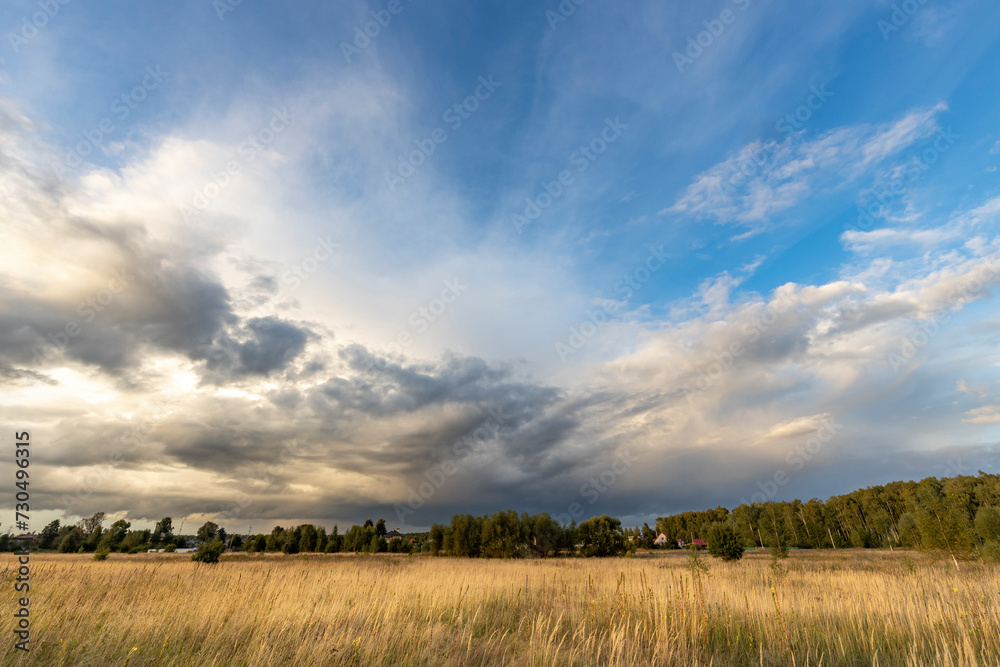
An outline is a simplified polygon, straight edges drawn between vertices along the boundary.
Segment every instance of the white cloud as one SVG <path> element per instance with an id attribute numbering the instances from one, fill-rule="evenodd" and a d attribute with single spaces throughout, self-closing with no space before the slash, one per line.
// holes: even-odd
<path id="1" fill-rule="evenodd" d="M 884 227 L 870 231 L 848 230 L 841 235 L 841 239 L 847 249 L 859 253 L 869 253 L 873 251 L 887 252 L 912 247 L 927 249 L 938 248 L 961 241 L 965 242 L 976 239 L 978 234 L 992 234 L 1000 222 L 1000 197 L 994 197 L 970 210 L 956 213 L 942 223 L 934 221 L 935 224 L 908 224 L 904 226 Z M 917 216 L 916 220 L 906 222 L 919 223 L 922 218 Z"/>
<path id="2" fill-rule="evenodd" d="M 938 131 L 937 117 L 948 107 L 942 102 L 928 109 L 913 110 L 897 121 L 877 126 L 865 125 L 838 128 L 827 132 L 814 139 L 807 139 L 803 130 L 780 141 L 752 142 L 730 157 L 699 174 L 672 206 L 662 210 L 661 214 L 677 214 L 714 218 L 717 222 L 756 226 L 795 206 L 817 191 L 837 188 L 856 180 L 875 166 Z"/>
<path id="3" fill-rule="evenodd" d="M 979 408 L 971 410 L 966 413 L 966 418 L 962 420 L 968 423 L 984 425 L 1000 423 L 1000 406 L 984 406 Z"/>

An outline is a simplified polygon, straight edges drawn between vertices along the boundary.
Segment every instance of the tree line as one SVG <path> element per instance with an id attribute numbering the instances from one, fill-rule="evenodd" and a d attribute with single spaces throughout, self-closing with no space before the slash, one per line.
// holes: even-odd
<path id="1" fill-rule="evenodd" d="M 212 521 L 205 522 L 193 536 L 175 535 L 171 517 L 163 517 L 152 529 L 132 530 L 129 521 L 117 520 L 105 529 L 103 511 L 70 526 L 55 520 L 40 531 L 35 549 L 56 549 L 62 553 L 136 553 L 158 548 L 167 551 L 196 546 L 200 549 L 197 558 L 214 562 L 224 550 L 242 549 L 248 552 L 317 553 L 414 553 L 475 558 L 553 557 L 557 555 L 612 556 L 652 547 L 660 532 L 666 537 L 664 548 L 678 548 L 678 539 L 690 544 L 697 538 L 707 539 L 709 551 L 727 560 L 737 560 L 746 548 L 762 547 L 783 557 L 789 548 L 911 548 L 941 550 L 954 558 L 980 557 L 1000 562 L 1000 475 L 982 472 L 978 475 L 893 483 L 865 488 L 824 500 L 771 501 L 739 505 L 731 511 L 723 507 L 701 511 L 691 511 L 658 518 L 655 531 L 646 524 L 639 528 L 623 528 L 619 520 L 603 514 L 578 524 L 562 525 L 546 513 L 528 514 L 507 510 L 488 515 L 455 514 L 448 524 L 433 524 L 428 532 L 409 533 L 389 539 L 384 519 L 352 526 L 345 534 L 307 523 L 289 528 L 276 526 L 267 534 L 232 535 Z M 13 542 L 7 534 L 0 536 L 0 552 L 13 550 Z"/>
<path id="2" fill-rule="evenodd" d="M 628 549 L 625 533 L 619 520 L 606 516 L 596 517 L 578 525 L 562 526 L 546 513 L 518 515 L 513 509 L 476 517 L 469 514 L 454 515 L 450 524 L 434 524 L 428 532 L 407 534 L 387 540 L 384 519 L 353 526 L 345 533 L 340 534 L 336 525 L 330 533 L 309 524 L 288 528 L 277 526 L 268 534 L 252 535 L 245 540 L 244 549 L 249 552 L 283 552 L 287 554 L 314 552 L 383 553 L 421 553 L 462 557 L 508 558 L 517 557 L 551 557 L 562 551 L 574 551 L 578 545 L 581 555 L 602 556 L 621 554 Z"/>
<path id="3" fill-rule="evenodd" d="M 742 504 L 730 511 L 723 507 L 708 510 L 686 512 L 656 519 L 656 526 L 673 544 L 678 538 L 689 542 L 698 537 L 706 537 L 712 525 L 721 524 L 731 528 L 742 545 L 749 548 L 757 546 L 782 552 L 788 548 L 910 548 L 940 550 L 955 558 L 981 557 L 1000 561 L 1000 475 L 981 472 L 977 476 L 929 477 L 920 481 L 902 481 L 861 489 L 823 501 L 814 498 L 806 502 L 799 500 Z"/>
<path id="4" fill-rule="evenodd" d="M 202 543 L 219 541 L 229 548 L 239 548 L 242 544 L 241 536 L 228 534 L 224 529 L 209 520 L 193 535 L 188 536 L 175 534 L 171 517 L 165 517 L 155 524 L 154 529 L 131 530 L 131 521 L 117 520 L 108 527 L 104 528 L 105 512 L 99 512 L 74 524 L 64 524 L 59 520 L 55 520 L 46 525 L 38 534 L 34 548 L 44 550 L 56 550 L 61 553 L 115 552 L 136 553 L 157 549 L 168 551 L 195 546 Z M 8 533 L 0 536 L 0 551 L 10 551 L 14 549 L 14 541 Z"/>

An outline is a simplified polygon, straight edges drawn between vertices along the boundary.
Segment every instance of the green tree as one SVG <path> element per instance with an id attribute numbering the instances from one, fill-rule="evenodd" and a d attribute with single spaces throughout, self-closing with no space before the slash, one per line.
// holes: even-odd
<path id="1" fill-rule="evenodd" d="M 57 546 L 56 539 L 60 531 L 60 520 L 54 520 L 45 526 L 39 534 L 39 540 L 38 545 L 40 549 L 50 549 Z"/>
<path id="2" fill-rule="evenodd" d="M 904 547 L 919 548 L 922 546 L 920 531 L 916 518 L 912 512 L 906 512 L 900 516 L 898 523 L 899 537 L 899 544 Z"/>
<path id="3" fill-rule="evenodd" d="M 534 554 L 542 558 L 554 555 L 560 547 L 564 532 L 560 524 L 546 513 L 540 513 L 530 516 L 525 513 L 522 517 L 522 524 L 526 533 L 527 542 Z"/>
<path id="4" fill-rule="evenodd" d="M 365 529 L 361 526 L 353 525 L 344 536 L 342 550 L 346 552 L 360 552 L 368 543 L 364 541 Z"/>
<path id="5" fill-rule="evenodd" d="M 380 518 L 375 525 L 376 530 L 376 534 L 380 537 L 384 537 L 388 532 L 386 528 L 385 520 Z"/>
<path id="6" fill-rule="evenodd" d="M 446 527 L 436 523 L 431 525 L 428 542 L 430 546 L 429 549 L 432 554 L 436 556 L 444 547 L 444 539 Z"/>
<path id="7" fill-rule="evenodd" d="M 199 543 L 211 542 L 215 541 L 220 527 L 215 522 L 207 521 L 197 531 L 196 536 Z"/>
<path id="8" fill-rule="evenodd" d="M 119 550 L 126 553 L 137 552 L 148 542 L 150 535 L 150 530 L 137 530 L 133 531 L 128 531 L 126 535 L 119 545 Z"/>
<path id="9" fill-rule="evenodd" d="M 389 549 L 385 539 L 376 533 L 372 535 L 366 550 L 369 553 L 384 553 Z"/>
<path id="10" fill-rule="evenodd" d="M 521 547 L 525 545 L 525 541 L 522 536 L 522 527 L 515 510 L 499 511 L 482 522 L 481 537 L 481 554 L 487 557 L 498 558 L 508 558 L 520 556 Z"/>
<path id="11" fill-rule="evenodd" d="M 620 520 L 604 515 L 586 520 L 578 526 L 578 538 L 582 544 L 581 552 L 584 556 L 593 557 L 601 557 L 614 556 L 623 552 L 626 547 Z"/>
<path id="12" fill-rule="evenodd" d="M 772 555 L 778 558 L 787 558 L 788 553 L 789 533 L 783 504 L 775 501 L 770 501 L 763 504 L 762 512 L 759 527 L 766 545 L 772 549 Z"/>
<path id="13" fill-rule="evenodd" d="M 654 542 L 657 536 L 656 532 L 649 527 L 648 523 L 644 523 L 638 537 L 638 546 L 647 549 L 652 549 L 655 547 Z"/>
<path id="14" fill-rule="evenodd" d="M 58 553 L 75 553 L 79 550 L 81 543 L 79 534 L 76 530 L 72 530 L 64 535 L 58 546 Z"/>
<path id="15" fill-rule="evenodd" d="M 172 521 L 171 517 L 164 517 L 155 526 L 152 533 L 152 541 L 155 543 L 159 543 L 172 542 L 173 538 L 172 527 Z"/>
<path id="16" fill-rule="evenodd" d="M 276 525 L 266 539 L 266 551 L 270 552 L 283 551 L 285 540 L 285 528 Z"/>
<path id="17" fill-rule="evenodd" d="M 130 522 L 123 520 L 116 520 L 106 531 L 105 536 L 108 540 L 109 546 L 112 550 L 117 549 L 128 533 L 131 525 Z"/>
<path id="18" fill-rule="evenodd" d="M 707 534 L 708 550 L 711 555 L 717 557 L 726 562 L 738 561 L 744 556 L 744 548 L 731 524 L 718 522 L 711 525 Z"/>
<path id="19" fill-rule="evenodd" d="M 100 525 L 99 525 L 93 529 L 93 530 L 86 538 L 83 542 L 84 551 L 91 552 L 96 551 L 100 543 L 104 531 Z"/>
<path id="20" fill-rule="evenodd" d="M 996 507 L 980 507 L 975 516 L 975 529 L 978 536 L 985 541 L 1000 541 L 1000 508 Z"/>
<path id="21" fill-rule="evenodd" d="M 339 535 L 339 530 L 336 524 L 328 537 L 325 549 L 325 553 L 335 553 L 340 551 L 342 547 L 342 536 Z"/>
<path id="22" fill-rule="evenodd" d="M 949 553 L 958 568 L 958 558 L 968 556 L 974 545 L 972 522 L 968 516 L 966 507 L 960 504 L 950 503 L 948 498 L 944 493 L 944 484 L 935 478 L 928 478 L 920 482 L 915 497 L 915 515 L 920 532 L 922 545 L 926 548 L 940 549 Z"/>
<path id="23" fill-rule="evenodd" d="M 301 536 L 299 542 L 299 551 L 305 553 L 315 552 L 317 550 L 318 536 L 318 532 L 314 526 L 310 524 L 306 524 L 300 527 L 301 531 Z"/>
<path id="24" fill-rule="evenodd" d="M 89 535 L 97 528 L 101 526 L 105 517 L 105 512 L 97 512 L 93 516 L 81 520 L 78 525 L 81 530 L 83 535 Z"/>
<path id="25" fill-rule="evenodd" d="M 479 557 L 481 548 L 482 518 L 466 514 L 453 516 L 449 535 L 450 539 L 450 546 L 449 550 L 452 555 L 462 557 Z"/>
<path id="26" fill-rule="evenodd" d="M 282 549 L 283 553 L 290 555 L 299 553 L 302 536 L 301 527 L 298 526 L 290 530 L 286 530 L 284 542 Z"/>

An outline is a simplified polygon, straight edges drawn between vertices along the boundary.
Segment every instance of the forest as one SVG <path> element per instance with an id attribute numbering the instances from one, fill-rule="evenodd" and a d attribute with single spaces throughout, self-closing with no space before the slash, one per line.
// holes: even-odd
<path id="1" fill-rule="evenodd" d="M 675 543 L 678 538 L 688 542 L 708 534 L 711 524 L 728 523 L 746 548 L 755 546 L 780 550 L 791 548 L 908 548 L 940 550 L 955 558 L 981 556 L 991 560 L 1000 560 L 1000 476 L 979 471 L 979 476 L 929 477 L 920 481 L 902 481 L 861 489 L 823 501 L 817 499 L 743 504 L 730 511 L 723 507 L 701 511 L 685 512 L 656 519 L 656 528 Z"/>

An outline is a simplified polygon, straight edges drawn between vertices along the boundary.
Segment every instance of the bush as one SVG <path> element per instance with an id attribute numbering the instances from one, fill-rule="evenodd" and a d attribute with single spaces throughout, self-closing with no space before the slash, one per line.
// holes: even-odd
<path id="1" fill-rule="evenodd" d="M 176 545 L 172 543 L 171 543 L 164 547 L 164 552 L 167 553 L 171 553 L 176 551 Z"/>
<path id="2" fill-rule="evenodd" d="M 217 541 L 203 543 L 198 547 L 197 551 L 192 557 L 193 561 L 213 564 L 218 563 L 221 555 L 225 551 L 225 546 L 223 542 L 216 540 Z"/>
<path id="3" fill-rule="evenodd" d="M 719 558 L 724 561 L 729 562 L 737 561 L 744 556 L 744 547 L 732 527 L 724 523 L 713 523 L 708 532 L 708 550 L 711 555 Z"/>
<path id="4" fill-rule="evenodd" d="M 94 553 L 93 559 L 96 561 L 102 561 L 106 560 L 109 554 L 108 550 L 99 550 Z"/>

